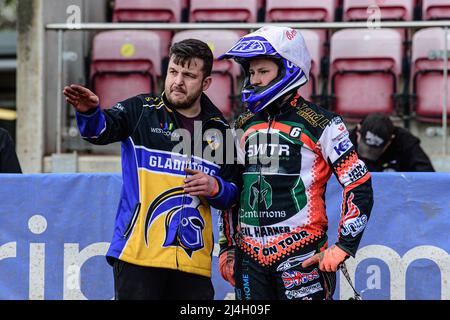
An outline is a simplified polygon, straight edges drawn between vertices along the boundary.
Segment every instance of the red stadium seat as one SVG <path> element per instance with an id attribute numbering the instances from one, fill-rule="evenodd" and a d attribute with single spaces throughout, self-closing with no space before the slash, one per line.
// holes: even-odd
<path id="1" fill-rule="evenodd" d="M 113 22 L 180 22 L 182 13 L 183 5 L 187 5 L 184 0 L 115 0 L 115 3 L 113 13 Z M 163 30 L 154 30 L 159 33 L 162 43 L 162 55 L 167 56 L 168 54 L 170 43 L 173 34 L 171 31 Z"/>
<path id="2" fill-rule="evenodd" d="M 181 13 L 183 4 L 181 0 L 115 0 L 113 15 L 113 21 L 153 21 L 176 22 L 181 22 Z"/>
<path id="3" fill-rule="evenodd" d="M 344 0 L 343 5 L 343 21 L 367 21 L 373 13 L 369 8 L 375 5 L 380 9 L 381 16 L 380 20 L 395 20 L 408 21 L 413 20 L 415 0 L 386 0 L 382 1 L 368 0 Z"/>
<path id="4" fill-rule="evenodd" d="M 302 21 L 333 22 L 335 18 L 335 11 L 338 4 L 339 0 L 320 0 L 322 1 L 312 0 L 293 1 L 291 0 L 266 0 L 266 9 L 265 22 L 300 22 Z M 328 37 L 328 32 L 324 29 L 314 29 L 314 32 L 320 37 L 320 55 L 324 55 L 325 51 L 324 46 Z"/>
<path id="5" fill-rule="evenodd" d="M 189 22 L 246 22 L 253 23 L 257 22 L 257 18 L 258 0 L 225 0 L 227 1 L 219 0 L 190 0 L 190 15 Z"/>
<path id="6" fill-rule="evenodd" d="M 422 0 L 422 16 L 423 20 L 437 20 L 450 19 L 450 1 L 446 0 Z"/>
<path id="7" fill-rule="evenodd" d="M 283 21 L 315 21 L 330 22 L 334 21 L 336 5 L 337 5 L 337 0 L 303 0 L 299 1 L 287 0 L 266 0 L 266 22 Z"/>
<path id="8" fill-rule="evenodd" d="M 319 82 L 318 82 L 321 71 L 320 69 L 321 65 L 321 42 L 320 38 L 316 32 L 312 30 L 300 30 L 304 38 L 310 54 L 312 62 L 311 61 L 310 79 L 308 83 L 304 86 L 300 87 L 299 92 L 305 100 L 314 100 L 314 96 L 319 92 L 318 88 Z"/>
<path id="9" fill-rule="evenodd" d="M 444 51 L 444 30 L 441 28 L 427 28 L 418 31 L 413 35 L 412 52 L 412 90 L 416 98 L 415 109 L 416 115 L 418 120 L 434 122 L 440 122 L 443 108 L 444 80 L 443 74 L 444 70 L 444 61 L 443 57 Z M 447 99 L 447 114 L 450 115 L 450 96 Z M 450 93 L 450 80 L 448 80 L 448 88 Z M 448 36 L 448 43 L 450 48 L 450 36 Z"/>
<path id="10" fill-rule="evenodd" d="M 334 99 L 335 112 L 356 120 L 372 112 L 382 112 L 388 114 L 392 113 L 394 109 L 394 101 L 393 96 L 397 91 L 397 85 L 398 79 L 401 74 L 402 58 L 402 42 L 400 34 L 396 30 L 386 29 L 347 29 L 336 32 L 331 38 L 330 59 L 330 90 Z"/>
<path id="11" fill-rule="evenodd" d="M 96 93 L 99 97 L 102 108 L 110 108 L 120 101 L 135 95 L 143 93 L 157 93 L 157 77 L 161 75 L 161 59 L 160 38 L 158 34 L 152 31 L 105 31 L 97 34 L 93 39 L 92 60 L 90 74 L 91 85 Z"/>
<path id="12" fill-rule="evenodd" d="M 173 38 L 172 43 L 178 42 L 184 39 L 191 38 L 199 39 L 207 43 L 210 47 L 213 53 L 215 59 L 213 65 L 212 76 L 213 79 L 210 87 L 206 92 L 208 96 L 219 109 L 221 110 L 225 117 L 229 118 L 232 116 L 234 107 L 234 97 L 237 92 L 237 79 L 240 74 L 240 66 L 232 60 L 227 59 L 219 61 L 215 58 L 224 53 L 234 45 L 240 38 L 239 34 L 230 30 L 187 30 L 176 33 Z"/>

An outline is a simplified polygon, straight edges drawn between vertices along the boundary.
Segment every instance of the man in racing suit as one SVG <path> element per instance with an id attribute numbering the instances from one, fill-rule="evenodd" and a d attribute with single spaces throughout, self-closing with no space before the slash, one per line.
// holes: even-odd
<path id="1" fill-rule="evenodd" d="M 240 39 L 222 58 L 232 58 L 241 64 L 246 73 L 242 95 L 242 99 L 248 110 L 235 121 L 235 128 L 239 143 L 245 157 L 245 168 L 239 209 L 222 211 L 219 265 L 223 278 L 235 286 L 236 299 L 331 299 L 335 288 L 335 272 L 348 257 L 355 255 L 373 205 L 373 198 L 370 175 L 364 163 L 359 159 L 349 138 L 349 134 L 341 117 L 305 100 L 297 94 L 297 89 L 308 81 L 311 60 L 302 36 L 298 30 L 282 27 L 266 26 Z M 327 233 L 328 225 L 324 199 L 326 184 L 333 172 L 344 190 L 337 242 L 328 248 Z"/>

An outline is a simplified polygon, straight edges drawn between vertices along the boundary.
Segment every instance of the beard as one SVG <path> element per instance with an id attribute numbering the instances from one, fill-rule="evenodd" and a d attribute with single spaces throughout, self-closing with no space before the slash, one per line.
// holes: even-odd
<path id="1" fill-rule="evenodd" d="M 182 100 L 178 99 L 176 100 L 172 98 L 172 91 L 174 90 L 169 90 L 169 95 L 166 96 L 167 99 L 171 106 L 172 106 L 176 109 L 189 109 L 194 103 L 202 93 L 202 88 L 199 88 L 198 90 L 192 93 L 188 94 L 184 91 L 181 92 L 185 94 L 185 96 Z"/>

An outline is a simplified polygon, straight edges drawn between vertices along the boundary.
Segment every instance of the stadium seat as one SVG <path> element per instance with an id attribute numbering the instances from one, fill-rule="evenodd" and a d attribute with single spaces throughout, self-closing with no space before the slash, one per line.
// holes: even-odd
<path id="1" fill-rule="evenodd" d="M 395 100 L 393 95 L 397 93 L 397 85 L 398 79 L 401 74 L 402 62 L 402 43 L 400 34 L 396 30 L 388 29 L 347 29 L 336 32 L 331 38 L 330 59 L 330 91 L 334 100 L 335 111 L 351 119 L 358 120 L 371 112 L 382 112 L 388 114 L 393 113 Z"/>
<path id="2" fill-rule="evenodd" d="M 409 21 L 413 20 L 415 0 L 387 0 L 383 1 L 367 0 L 343 0 L 343 21 L 367 21 L 373 13 L 369 8 L 374 5 L 379 7 L 381 15 L 381 20 L 392 20 Z"/>
<path id="3" fill-rule="evenodd" d="M 181 18 L 183 7 L 186 3 L 186 0 L 115 0 L 113 15 L 113 22 L 181 22 Z M 170 43 L 173 33 L 169 30 L 154 30 L 159 33 L 162 43 L 161 48 L 163 57 L 167 56 L 168 54 Z"/>
<path id="4" fill-rule="evenodd" d="M 311 61 L 310 79 L 308 83 L 299 89 L 299 93 L 307 100 L 315 100 L 315 95 L 319 92 L 318 88 L 319 82 L 318 82 L 321 71 L 320 69 L 321 65 L 321 41 L 318 35 L 315 31 L 311 30 L 300 30 L 305 40 L 307 46 L 310 53 L 312 62 Z"/>
<path id="5" fill-rule="evenodd" d="M 258 0 L 225 0 L 227 1 L 219 0 L 190 0 L 190 15 L 189 22 L 244 22 L 253 23 L 257 22 L 257 18 Z"/>
<path id="6" fill-rule="evenodd" d="M 444 61 L 443 57 L 444 49 L 444 30 L 441 28 L 428 28 L 417 31 L 413 36 L 412 51 L 412 65 L 411 69 L 412 77 L 412 90 L 415 97 L 415 111 L 418 120 L 433 122 L 440 122 L 442 114 L 444 87 L 444 79 L 443 75 L 444 69 Z M 450 115 L 450 106 L 449 104 L 450 98 L 447 98 L 448 115 Z M 450 48 L 450 34 L 447 40 Z M 450 97 L 450 79 L 448 82 Z"/>
<path id="7" fill-rule="evenodd" d="M 102 108 L 110 108 L 118 102 L 132 96 L 143 93 L 157 93 L 157 77 L 161 75 L 161 44 L 159 35 L 152 31 L 106 31 L 97 34 L 93 39 L 92 60 L 90 74 L 90 78 L 91 86 L 99 97 Z"/>
<path id="8" fill-rule="evenodd" d="M 450 1 L 446 0 L 422 0 L 422 14 L 423 20 L 437 20 L 450 19 Z"/>
<path id="9" fill-rule="evenodd" d="M 295 1 L 287 0 L 266 0 L 266 22 L 326 22 L 334 22 L 336 8 L 339 4 L 339 0 L 320 0 L 322 1 L 310 0 Z M 319 36 L 321 45 L 320 52 L 321 56 L 325 55 L 325 47 L 328 37 L 328 33 L 326 29 L 314 29 L 314 31 Z"/>
<path id="10" fill-rule="evenodd" d="M 333 22 L 334 20 L 337 0 L 303 0 L 299 1 L 287 0 L 266 0 L 266 22 L 273 22 L 277 21 L 281 22 L 292 21 L 312 21 Z"/>
<path id="11" fill-rule="evenodd" d="M 180 22 L 183 3 L 182 0 L 151 0 L 153 1 L 145 0 L 115 0 L 113 15 L 113 21 L 153 21 L 176 22 Z"/>
<path id="12" fill-rule="evenodd" d="M 239 34 L 230 30 L 187 30 L 176 33 L 173 38 L 172 44 L 188 38 L 200 39 L 208 44 L 213 52 L 214 59 L 212 74 L 212 83 L 210 87 L 206 92 L 208 96 L 228 119 L 232 116 L 235 104 L 234 99 L 237 92 L 237 79 L 240 74 L 240 66 L 232 60 L 227 59 L 219 61 L 215 59 L 220 55 L 224 53 L 234 45 L 240 38 Z"/>

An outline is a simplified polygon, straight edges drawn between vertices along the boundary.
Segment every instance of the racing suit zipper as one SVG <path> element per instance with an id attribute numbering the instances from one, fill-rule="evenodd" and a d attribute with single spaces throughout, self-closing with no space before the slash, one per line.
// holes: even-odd
<path id="1" fill-rule="evenodd" d="M 260 231 L 261 233 L 261 215 L 260 217 L 261 212 L 260 207 L 260 203 L 261 199 L 260 198 L 261 192 L 262 172 L 262 165 L 260 162 L 259 166 L 258 187 L 258 215 Z M 269 146 L 269 140 L 271 128 L 274 118 L 275 117 L 272 118 L 269 114 L 268 119 L 268 129 L 266 135 L 267 146 L 268 144 Z M 264 235 L 262 238 L 262 249 L 263 251 L 266 245 L 266 239 Z M 270 155 L 268 145 L 266 151 L 266 152 L 268 156 Z"/>
<path id="2" fill-rule="evenodd" d="M 259 167 L 258 184 L 258 194 L 257 201 L 258 227 L 260 230 L 261 232 L 261 214 L 260 205 L 261 197 L 260 199 L 261 191 L 261 182 L 262 170 L 262 166 L 260 162 Z M 262 243 L 261 254 L 263 254 L 263 251 L 265 247 L 265 239 L 263 236 Z"/>

